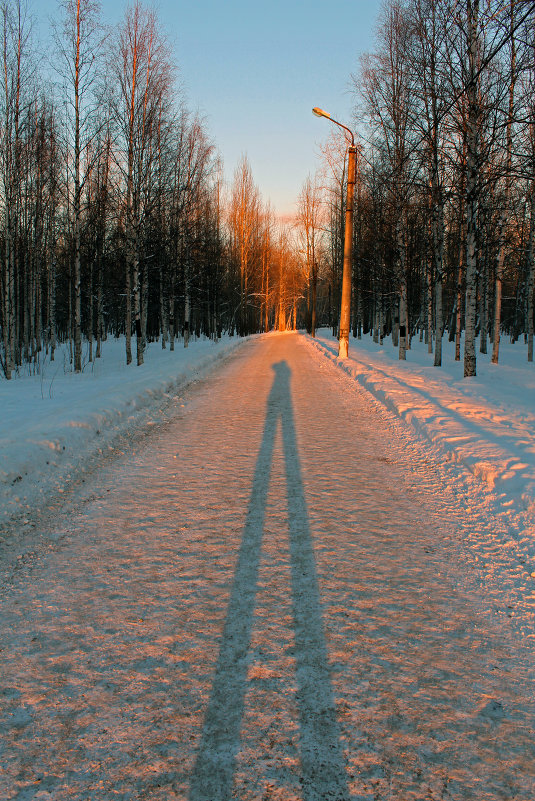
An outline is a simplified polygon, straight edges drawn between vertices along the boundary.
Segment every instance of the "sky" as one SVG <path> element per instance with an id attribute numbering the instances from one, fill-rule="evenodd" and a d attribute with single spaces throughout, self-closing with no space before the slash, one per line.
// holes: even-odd
<path id="1" fill-rule="evenodd" d="M 203 115 L 209 133 L 222 157 L 227 180 L 231 180 L 237 164 L 243 154 L 248 156 L 255 182 L 262 194 L 280 216 L 293 215 L 303 182 L 319 167 L 319 144 L 328 137 L 331 122 L 312 116 L 311 108 L 318 105 L 342 122 L 351 124 L 353 119 L 352 75 L 358 71 L 360 55 L 373 49 L 375 24 L 382 0 L 272 0 L 260 3 L 255 0 L 159 0 L 155 6 L 164 31 L 170 39 L 189 107 Z M 58 0 L 29 0 L 42 34 L 46 34 L 49 18 L 58 12 Z M 112 2 L 102 2 L 103 20 L 110 25 L 122 19 L 127 3 L 120 0 Z"/>

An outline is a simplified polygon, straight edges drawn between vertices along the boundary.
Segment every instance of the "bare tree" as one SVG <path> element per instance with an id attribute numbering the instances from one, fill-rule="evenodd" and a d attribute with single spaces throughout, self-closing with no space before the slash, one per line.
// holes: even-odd
<path id="1" fill-rule="evenodd" d="M 61 55 L 60 72 L 62 79 L 62 92 L 67 101 L 66 133 L 69 155 L 69 190 L 72 199 L 70 205 L 72 217 L 74 314 L 74 370 L 79 373 L 82 368 L 81 257 L 82 195 L 94 152 L 91 146 L 96 134 L 98 101 L 95 90 L 100 53 L 102 49 L 103 39 L 99 21 L 100 6 L 95 0 L 62 0 L 63 24 L 55 29 L 56 44 Z"/>
<path id="2" fill-rule="evenodd" d="M 26 5 L 19 0 L 12 3 L 4 2 L 0 7 L 2 30 L 2 116 L 0 164 L 2 173 L 5 249 L 1 282 L 4 356 L 3 370 L 7 379 L 11 378 L 14 365 L 19 359 L 17 353 L 16 275 L 20 273 L 20 255 L 18 247 L 21 209 L 21 191 L 23 138 L 21 123 L 31 71 L 28 66 L 30 29 Z"/>
<path id="3" fill-rule="evenodd" d="M 305 277 L 307 289 L 307 311 L 306 320 L 307 328 L 312 336 L 315 337 L 318 270 L 318 263 L 321 256 L 322 240 L 324 235 L 323 224 L 323 202 L 321 185 L 318 176 L 313 180 L 309 175 L 304 183 L 299 196 L 296 220 L 296 225 L 300 249 L 304 253 L 305 267 Z"/>
<path id="4" fill-rule="evenodd" d="M 240 297 L 239 334 L 244 335 L 249 333 L 250 322 L 249 317 L 249 301 L 250 283 L 254 266 L 255 248 L 260 229 L 260 199 L 258 190 L 254 183 L 250 166 L 246 155 L 242 157 L 235 171 L 231 194 L 229 210 L 229 222 L 232 246 L 237 255 L 240 273 Z"/>
<path id="5" fill-rule="evenodd" d="M 329 304 L 329 324 L 332 328 L 333 336 L 338 336 L 338 323 L 340 308 L 344 242 L 345 216 L 345 206 L 347 194 L 347 143 L 343 134 L 337 127 L 332 131 L 321 149 L 323 163 L 321 173 L 327 198 L 326 203 L 328 210 L 330 235 L 329 240 L 330 257 Z"/>
<path id="6" fill-rule="evenodd" d="M 504 180 L 503 194 L 501 192 L 501 208 L 498 225 L 498 243 L 495 268 L 495 294 L 493 324 L 493 342 L 492 363 L 498 363 L 499 355 L 502 297 L 502 287 L 506 245 L 507 224 L 510 211 L 512 180 L 513 136 L 513 125 L 515 110 L 515 90 L 517 77 L 516 62 L 517 48 L 514 28 L 515 24 L 515 0 L 510 0 L 509 7 L 509 24 L 508 28 L 509 48 L 509 61 L 507 73 L 509 78 L 508 97 L 508 103 L 505 124 Z"/>
<path id="7" fill-rule="evenodd" d="M 362 84 L 368 112 L 373 126 L 379 130 L 389 170 L 387 182 L 391 193 L 395 231 L 395 272 L 399 296 L 399 358 L 404 359 L 410 341 L 407 284 L 407 255 L 406 251 L 407 205 L 412 183 L 410 156 L 411 152 L 411 121 L 414 117 L 414 97 L 411 66 L 413 35 L 413 29 L 409 22 L 404 4 L 398 0 L 388 0 L 383 9 L 382 23 L 380 27 L 377 52 L 363 59 Z"/>
<path id="8" fill-rule="evenodd" d="M 154 201 L 154 194 L 151 190 L 159 150 L 151 145 L 157 133 L 162 94 L 167 92 L 173 73 L 167 42 L 158 27 L 155 15 L 137 2 L 127 10 L 124 22 L 120 26 L 116 45 L 111 52 L 111 68 L 115 75 L 117 88 L 114 110 L 120 144 L 119 164 L 123 172 L 126 188 L 125 211 L 126 269 L 126 362 L 131 363 L 132 301 L 136 336 L 136 353 L 138 366 L 143 363 L 144 343 L 142 313 L 142 291 L 140 271 L 140 253 L 142 226 L 149 209 L 147 205 Z"/>
<path id="9" fill-rule="evenodd" d="M 448 14 L 444 12 L 444 5 L 430 0 L 412 0 L 411 12 L 414 20 L 415 32 L 414 86 L 419 100 L 419 109 L 414 121 L 416 129 L 421 136 L 429 179 L 431 214 L 431 232 L 433 256 L 432 267 L 429 271 L 429 305 L 428 316 L 429 328 L 432 320 L 432 282 L 434 274 L 434 336 L 435 342 L 434 365 L 440 367 L 442 358 L 444 262 L 445 210 L 445 192 L 444 181 L 446 148 L 445 137 L 446 110 L 450 98 L 446 86 L 447 59 L 445 42 L 448 31 Z M 431 337 L 428 333 L 430 351 L 432 347 Z"/>

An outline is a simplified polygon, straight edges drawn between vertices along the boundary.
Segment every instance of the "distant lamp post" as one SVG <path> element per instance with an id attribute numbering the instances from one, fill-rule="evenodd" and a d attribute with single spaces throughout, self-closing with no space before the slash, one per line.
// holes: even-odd
<path id="1" fill-rule="evenodd" d="M 342 285 L 339 333 L 339 346 L 338 357 L 344 359 L 348 357 L 350 322 L 351 290 L 353 231 L 353 207 L 354 189 L 356 181 L 356 156 L 357 150 L 354 139 L 354 134 L 349 128 L 335 120 L 326 112 L 316 106 L 312 111 L 317 117 L 324 117 L 341 128 L 351 136 L 351 142 L 348 147 L 348 166 L 346 212 Z"/>

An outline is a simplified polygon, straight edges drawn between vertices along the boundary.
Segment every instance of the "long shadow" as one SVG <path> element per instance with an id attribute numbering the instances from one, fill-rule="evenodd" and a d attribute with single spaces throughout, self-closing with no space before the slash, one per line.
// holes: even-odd
<path id="1" fill-rule="evenodd" d="M 189 801 L 231 801 L 236 759 L 240 746 L 240 735 L 246 689 L 247 661 L 253 622 L 266 505 L 277 425 L 281 420 L 287 490 L 288 519 L 290 544 L 292 603 L 296 652 L 296 668 L 302 791 L 305 801 L 318 801 L 325 798 L 350 801 L 328 663 L 316 569 L 298 453 L 290 385 L 291 371 L 285 361 L 274 364 L 275 378 L 267 403 L 264 431 L 255 469 L 252 490 L 211 693 L 190 786 Z"/>
<path id="2" fill-rule="evenodd" d="M 469 433 L 474 435 L 480 439 L 484 439 L 485 435 L 489 433 L 489 428 L 474 421 L 469 419 L 461 413 L 452 408 L 442 401 L 434 394 L 396 376 L 375 364 L 372 368 L 389 379 L 395 380 L 400 387 L 405 388 L 418 394 L 441 410 L 445 415 L 453 418 L 467 429 Z M 513 435 L 506 432 L 499 432 L 495 435 L 491 430 L 491 434 L 498 437 L 500 444 L 504 444 L 507 447 L 518 447 L 518 435 Z M 333 346 L 329 343 L 321 343 L 321 346 L 335 357 L 338 353 L 337 346 Z M 367 390 L 373 395 L 373 390 L 368 388 L 368 382 L 365 378 L 362 382 L 359 377 L 359 384 Z M 526 450 L 532 443 L 527 442 L 522 445 L 521 450 Z"/>

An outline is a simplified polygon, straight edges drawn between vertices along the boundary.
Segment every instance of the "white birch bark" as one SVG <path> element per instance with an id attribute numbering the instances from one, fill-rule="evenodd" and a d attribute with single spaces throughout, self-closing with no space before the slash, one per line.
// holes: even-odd
<path id="1" fill-rule="evenodd" d="M 399 343 L 398 356 L 399 360 L 405 360 L 408 347 L 409 332 L 408 327 L 407 283 L 406 268 L 405 240 L 402 225 L 403 215 L 401 211 L 401 204 L 398 207 L 398 218 L 396 223 L 397 267 L 399 290 Z"/>
<path id="2" fill-rule="evenodd" d="M 534 320 L 533 322 L 534 308 L 535 261 L 535 179 L 531 181 L 530 204 L 530 222 L 528 252 L 527 302 L 527 328 L 528 362 L 533 362 Z"/>
<path id="3" fill-rule="evenodd" d="M 184 314 L 184 348 L 187 348 L 189 344 L 190 334 L 190 315 L 191 311 L 190 294 L 190 289 L 189 266 L 186 259 L 185 270 L 185 291 Z"/>
<path id="4" fill-rule="evenodd" d="M 429 354 L 433 353 L 433 310 L 432 271 L 431 264 L 428 263 L 426 272 L 427 284 L 427 314 L 426 339 Z"/>
<path id="5" fill-rule="evenodd" d="M 438 175 L 438 164 L 436 162 L 433 168 L 433 216 L 432 220 L 435 285 L 435 322 L 434 333 L 435 339 L 434 366 L 441 366 L 442 357 L 443 315 L 443 299 L 442 295 L 443 285 L 444 255 L 444 205 Z"/>
<path id="6" fill-rule="evenodd" d="M 56 266 L 55 255 L 53 255 L 50 263 L 48 280 L 49 284 L 49 334 L 50 356 L 50 360 L 54 361 L 56 342 Z"/>

